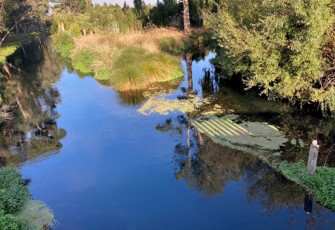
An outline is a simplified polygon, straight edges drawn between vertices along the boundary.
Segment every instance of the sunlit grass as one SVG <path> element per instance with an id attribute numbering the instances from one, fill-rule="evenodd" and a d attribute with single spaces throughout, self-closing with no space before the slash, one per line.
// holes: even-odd
<path id="1" fill-rule="evenodd" d="M 71 58 L 75 69 L 80 72 L 85 73 L 93 72 L 96 79 L 110 82 L 110 85 L 120 91 L 133 90 L 141 90 L 156 82 L 163 82 L 175 79 L 183 75 L 180 62 L 180 58 L 176 55 L 182 48 L 184 34 L 178 31 L 169 29 L 154 29 L 154 30 L 126 33 L 102 33 L 78 37 L 74 39 L 74 47 L 71 52 Z"/>
<path id="2" fill-rule="evenodd" d="M 176 57 L 162 53 L 151 53 L 147 51 L 143 48 L 125 48 L 119 54 L 114 61 L 114 66 L 111 73 L 110 80 L 111 85 L 120 91 L 144 89 L 149 85 L 155 82 L 162 82 L 172 80 L 182 76 L 182 72 L 180 66 L 180 62 Z"/>

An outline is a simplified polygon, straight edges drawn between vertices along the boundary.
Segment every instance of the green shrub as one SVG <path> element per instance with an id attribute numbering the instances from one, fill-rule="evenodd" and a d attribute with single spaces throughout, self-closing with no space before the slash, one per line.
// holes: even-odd
<path id="1" fill-rule="evenodd" d="M 321 204 L 334 210 L 335 210 L 335 183 L 334 185 L 335 177 L 335 169 L 326 167 L 318 167 L 315 173 L 312 177 L 307 173 L 307 169 L 306 164 L 302 161 L 300 161 L 296 163 L 290 163 L 284 162 L 280 164 L 280 169 L 284 175 L 291 180 L 297 182 L 306 186 L 315 192 L 316 200 L 320 202 Z"/>
<path id="2" fill-rule="evenodd" d="M 87 48 L 83 48 L 77 52 L 72 56 L 72 61 L 74 69 L 84 74 L 91 74 L 92 72 L 92 66 L 93 62 L 97 57 L 97 53 L 95 52 L 91 49 Z"/>
<path id="3" fill-rule="evenodd" d="M 0 211 L 0 229 L 3 230 L 26 230 L 30 229 L 27 222 L 16 217 L 10 214 L 4 214 L 4 212 L 2 211 Z"/>
<path id="4" fill-rule="evenodd" d="M 60 53 L 63 57 L 68 58 L 70 57 L 71 52 L 74 47 L 74 41 L 73 36 L 70 32 L 66 31 L 62 32 L 60 32 L 53 35 L 52 37 L 53 45 L 56 51 Z"/>
<path id="5" fill-rule="evenodd" d="M 25 202 L 29 197 L 29 191 L 27 187 L 23 185 L 23 181 L 20 173 L 11 168 L 7 168 L 3 167 L 4 168 L 0 168 L 0 210 L 7 214 L 11 214 L 15 213 L 20 210 L 23 206 Z"/>

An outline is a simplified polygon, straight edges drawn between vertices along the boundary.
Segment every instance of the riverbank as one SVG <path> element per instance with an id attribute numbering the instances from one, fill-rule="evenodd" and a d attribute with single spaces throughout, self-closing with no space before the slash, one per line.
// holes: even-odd
<path id="1" fill-rule="evenodd" d="M 144 31 L 139 31 L 123 33 L 118 33 L 100 32 L 84 36 L 74 36 L 69 32 L 59 32 L 53 36 L 53 43 L 56 50 L 64 57 L 70 59 L 74 68 L 79 74 L 86 75 L 93 75 L 95 79 L 104 84 L 112 86 L 118 91 L 141 90 L 145 89 L 150 85 L 156 83 L 165 82 L 181 78 L 183 74 L 180 64 L 180 59 L 179 54 L 182 52 L 184 44 L 183 42 L 184 36 L 182 32 L 174 29 L 157 28 Z"/>
<path id="2" fill-rule="evenodd" d="M 295 110 L 287 105 L 279 103 L 275 104 L 257 97 L 251 97 L 241 96 L 227 88 L 223 87 L 219 92 L 212 93 L 208 98 L 195 97 L 181 100 L 177 98 L 165 97 L 164 96 L 149 98 L 137 112 L 146 115 L 154 113 L 166 115 L 176 111 L 186 113 L 196 133 L 200 133 L 209 138 L 214 142 L 230 149 L 254 155 L 264 163 L 290 180 L 300 185 L 314 194 L 317 202 L 325 207 L 335 210 L 335 186 L 333 182 L 335 178 L 334 159 L 332 153 L 332 147 L 327 141 L 329 135 L 330 139 L 334 128 L 333 122 L 316 118 L 310 115 L 302 115 L 296 114 Z M 311 139 L 318 137 L 320 144 L 318 167 L 314 176 L 308 176 L 306 168 L 306 162 L 308 158 L 308 149 Z M 211 79 L 206 81 L 209 85 L 214 84 Z M 218 93 L 222 90 L 223 94 Z"/>
<path id="3" fill-rule="evenodd" d="M 52 227 L 54 223 L 54 216 L 51 210 L 41 201 L 31 200 L 30 196 L 30 192 L 27 186 L 30 181 L 22 179 L 22 175 L 15 170 L 11 168 L 6 168 L 2 167 L 4 168 L 0 168 L 0 229 L 17 230 L 25 230 L 34 229 L 38 230 Z"/>

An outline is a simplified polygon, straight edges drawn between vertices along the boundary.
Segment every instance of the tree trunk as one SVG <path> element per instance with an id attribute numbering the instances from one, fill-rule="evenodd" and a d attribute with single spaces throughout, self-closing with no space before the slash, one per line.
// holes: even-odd
<path id="1" fill-rule="evenodd" d="M 190 23 L 189 8 L 189 4 L 188 0 L 183 0 L 183 9 L 184 7 L 183 16 L 184 28 L 184 32 L 185 34 L 189 34 L 190 32 Z"/>

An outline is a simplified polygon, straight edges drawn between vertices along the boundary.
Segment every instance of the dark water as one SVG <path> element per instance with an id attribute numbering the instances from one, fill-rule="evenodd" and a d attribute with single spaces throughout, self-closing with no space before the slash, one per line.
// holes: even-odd
<path id="1" fill-rule="evenodd" d="M 8 141 L 7 146 L 17 154 L 12 160 L 25 177 L 33 180 L 29 186 L 33 199 L 43 200 L 53 211 L 58 222 L 55 229 L 334 229 L 335 219 L 334 213 L 314 203 L 310 215 L 304 210 L 305 192 L 302 188 L 288 181 L 251 155 L 225 148 L 213 143 L 204 136 L 204 146 L 198 149 L 192 129 L 189 133 L 186 118 L 177 117 L 182 114 L 177 112 L 165 116 L 157 114 L 146 116 L 139 114 L 136 110 L 141 106 L 135 103 L 144 99 L 141 97 L 129 97 L 119 94 L 109 87 L 103 86 L 90 77 L 81 78 L 60 64 L 53 70 L 46 68 L 58 61 L 48 53 L 50 63 L 45 59 L 40 65 L 39 72 L 34 72 L 36 79 L 48 79 L 39 88 L 38 98 L 51 103 L 38 103 L 32 98 L 31 103 L 37 106 L 26 121 L 21 123 L 21 127 L 28 127 L 20 135 L 16 134 L 14 138 L 24 139 L 21 143 L 14 145 Z M 213 87 L 201 88 L 205 73 L 202 68 L 210 68 L 208 60 L 211 55 L 204 60 L 193 63 L 193 88 L 200 96 L 208 94 L 221 94 L 220 99 L 213 97 L 214 101 L 243 113 L 252 113 L 257 106 L 265 113 L 272 113 L 288 109 L 256 98 L 239 99 L 228 88 L 220 92 Z M 167 97 L 174 98 L 182 93 L 178 87 Z M 188 87 L 187 73 L 179 87 Z M 37 126 L 46 126 L 47 134 L 39 133 Z M 191 146 L 192 155 L 190 158 L 187 146 Z M 246 105 L 235 104 L 247 100 Z M 183 67 L 186 73 L 186 63 L 182 61 Z M 265 118 L 272 120 L 275 115 Z M 40 114 L 46 115 L 37 119 Z M 230 99 L 222 102 L 225 97 Z"/>

